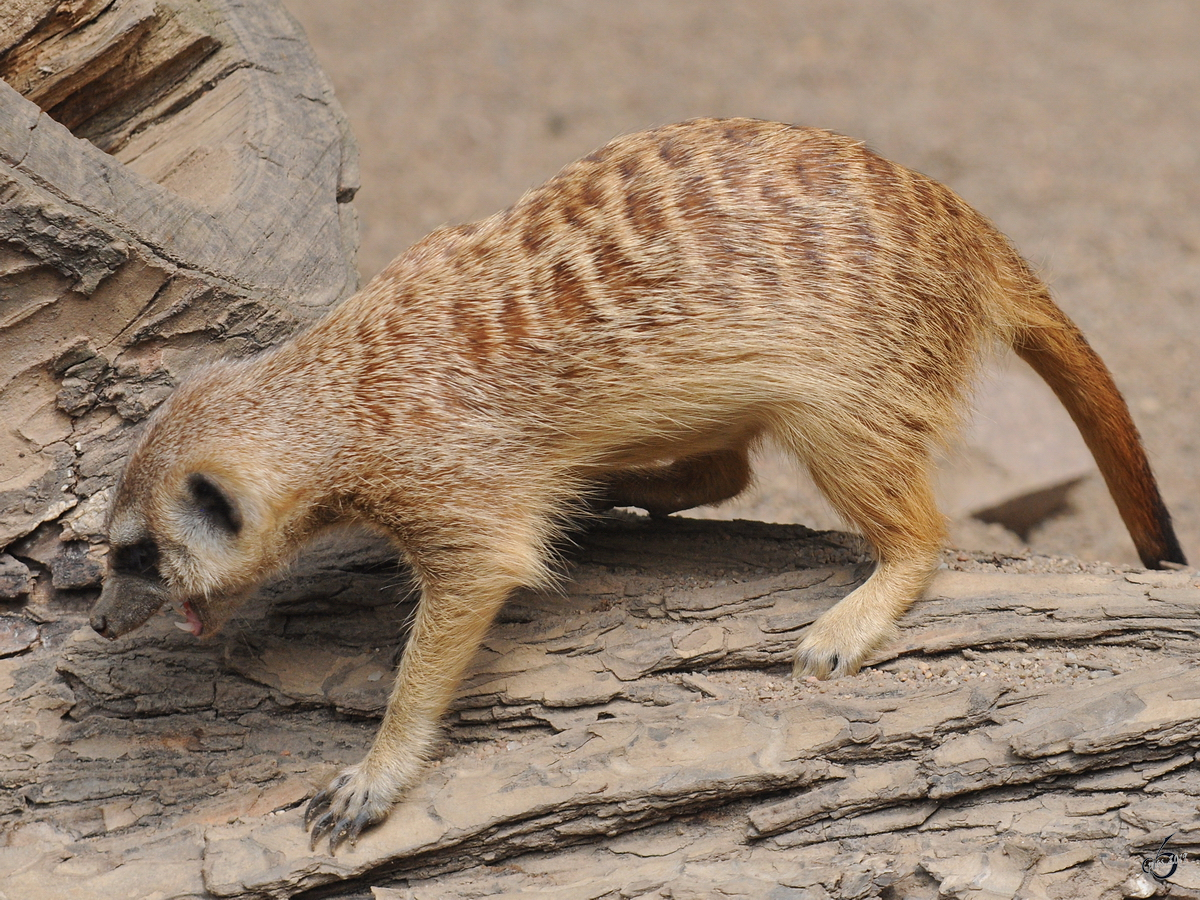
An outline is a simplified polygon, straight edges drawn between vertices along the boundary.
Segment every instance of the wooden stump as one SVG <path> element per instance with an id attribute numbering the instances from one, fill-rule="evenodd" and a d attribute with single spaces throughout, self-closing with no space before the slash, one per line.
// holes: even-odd
<path id="1" fill-rule="evenodd" d="M 10 0 L 0 26 L 0 360 L 0 552 L 0 598 L 97 586 L 104 511 L 136 425 L 168 394 L 182 372 L 211 358 L 266 348 L 355 289 L 357 228 L 351 201 L 357 186 L 356 149 L 344 116 L 299 27 L 278 3 L 194 0 Z"/>

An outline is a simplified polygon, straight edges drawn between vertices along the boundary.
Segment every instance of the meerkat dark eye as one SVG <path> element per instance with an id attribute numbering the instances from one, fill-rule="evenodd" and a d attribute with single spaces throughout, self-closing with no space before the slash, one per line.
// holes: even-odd
<path id="1" fill-rule="evenodd" d="M 235 535 L 241 530 L 242 522 L 241 515 L 231 499 L 215 481 L 201 474 L 192 474 L 188 480 L 188 488 L 193 503 L 196 509 L 211 526 L 230 535 Z"/>
<path id="2" fill-rule="evenodd" d="M 112 547 L 113 558 L 112 563 L 113 570 L 119 574 L 132 575 L 151 580 L 160 580 L 160 574 L 158 569 L 159 553 L 157 545 L 150 539 L 130 545 Z"/>

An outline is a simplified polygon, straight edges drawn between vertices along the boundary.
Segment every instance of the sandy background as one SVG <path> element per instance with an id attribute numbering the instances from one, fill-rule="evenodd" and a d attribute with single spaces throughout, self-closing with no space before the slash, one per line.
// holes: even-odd
<path id="1" fill-rule="evenodd" d="M 405 247 L 439 224 L 479 218 L 510 204 L 521 192 L 617 134 L 698 115 L 744 115 L 822 126 L 859 137 L 887 156 L 948 183 L 1005 231 L 1041 271 L 1113 370 L 1141 428 L 1186 552 L 1200 558 L 1200 475 L 1196 467 L 1200 371 L 1195 358 L 1200 323 L 1200 5 L 1186 2 L 881 2 L 593 2 L 286 0 L 303 24 L 350 117 L 362 157 L 360 270 L 365 280 Z M 1085 474 L 1090 464 L 1069 420 L 1033 377 L 1014 364 L 983 386 L 975 424 L 943 471 L 942 492 L 958 545 L 1001 550 L 1027 545 L 1039 551 L 1133 563 L 1137 559 L 1097 475 L 1086 477 L 1069 494 L 1069 509 L 1020 539 L 1000 527 L 975 524 L 965 514 L 1016 494 Z M 767 458 L 758 492 L 722 515 L 747 515 L 828 527 L 836 522 L 800 476 Z"/>

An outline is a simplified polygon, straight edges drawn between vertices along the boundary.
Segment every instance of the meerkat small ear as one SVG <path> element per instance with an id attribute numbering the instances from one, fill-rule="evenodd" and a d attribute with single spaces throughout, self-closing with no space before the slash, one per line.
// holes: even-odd
<path id="1" fill-rule="evenodd" d="M 190 498 L 197 512 L 211 527 L 230 536 L 236 536 L 240 531 L 243 524 L 242 516 L 237 506 L 229 495 L 215 480 L 205 475 L 197 473 L 188 476 L 187 483 Z"/>

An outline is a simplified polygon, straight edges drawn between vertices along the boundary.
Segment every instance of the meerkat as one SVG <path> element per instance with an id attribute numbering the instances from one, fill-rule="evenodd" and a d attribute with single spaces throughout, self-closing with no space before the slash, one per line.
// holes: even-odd
<path id="1" fill-rule="evenodd" d="M 791 452 L 839 513 L 868 539 L 878 562 L 869 578 L 809 626 L 795 653 L 794 672 L 823 678 L 854 673 L 931 581 L 945 527 L 930 491 L 931 454 L 955 433 L 981 357 L 993 346 L 1010 346 L 1048 382 L 1073 417 L 1094 455 L 1145 566 L 1185 562 L 1129 411 L 1102 361 L 1004 236 L 947 187 L 883 158 L 854 140 L 825 131 L 746 119 L 701 119 L 622 137 L 573 164 L 502 212 L 476 223 L 439 229 L 410 248 L 324 320 L 259 358 L 213 365 L 180 386 L 148 422 L 119 483 L 110 517 L 110 568 L 91 625 L 110 638 L 138 626 L 166 601 L 182 602 L 188 629 L 201 638 L 219 630 L 259 583 L 320 531 L 343 521 L 363 521 L 390 536 L 420 585 L 418 610 L 379 732 L 364 761 L 343 772 L 311 800 L 304 819 L 314 847 L 327 834 L 330 852 L 382 819 L 431 758 L 441 717 L 498 610 L 513 589 L 552 582 L 551 547 L 573 513 L 590 503 L 637 506 L 659 515 L 733 498 L 751 479 L 748 453 L 766 435 Z"/>

